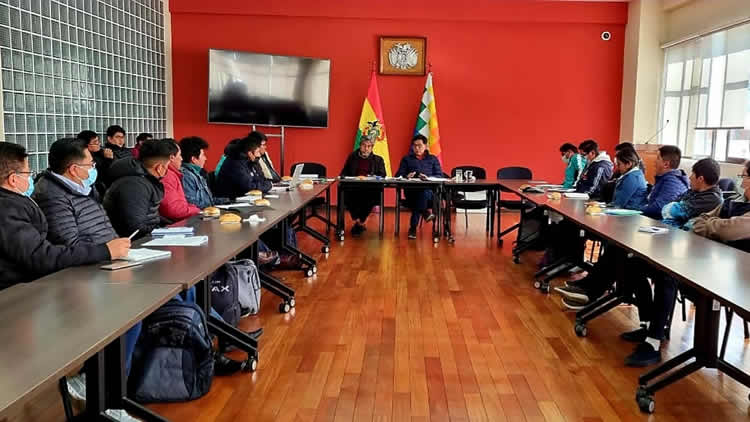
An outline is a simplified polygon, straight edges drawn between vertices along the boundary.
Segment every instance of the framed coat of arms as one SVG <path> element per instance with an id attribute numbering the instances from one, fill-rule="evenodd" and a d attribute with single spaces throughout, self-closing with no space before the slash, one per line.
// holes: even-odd
<path id="1" fill-rule="evenodd" d="M 380 38 L 380 74 L 387 75 L 406 75 L 421 76 L 425 75 L 426 61 L 426 44 L 427 42 L 425 37 L 408 37 L 384 36 Z"/>

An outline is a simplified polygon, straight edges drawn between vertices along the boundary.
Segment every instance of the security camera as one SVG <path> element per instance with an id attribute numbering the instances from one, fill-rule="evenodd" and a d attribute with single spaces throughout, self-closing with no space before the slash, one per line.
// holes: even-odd
<path id="1" fill-rule="evenodd" d="M 609 31 L 605 31 L 601 33 L 601 39 L 604 41 L 608 41 L 610 40 L 612 36 L 610 32 Z"/>

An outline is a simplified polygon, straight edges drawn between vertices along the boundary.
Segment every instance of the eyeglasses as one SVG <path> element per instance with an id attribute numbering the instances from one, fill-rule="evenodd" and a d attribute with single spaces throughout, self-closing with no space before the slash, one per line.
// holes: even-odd
<path id="1" fill-rule="evenodd" d="M 96 162 L 92 162 L 87 164 L 79 163 L 73 164 L 80 167 L 86 167 L 95 168 L 96 166 Z"/>
<path id="2" fill-rule="evenodd" d="M 740 178 L 745 179 L 750 178 L 750 175 L 740 174 L 738 174 L 737 177 Z"/>
<path id="3" fill-rule="evenodd" d="M 22 171 L 17 171 L 13 173 L 19 175 L 31 175 L 32 178 L 35 178 L 37 174 L 37 172 L 35 171 L 30 171 L 26 172 Z"/>

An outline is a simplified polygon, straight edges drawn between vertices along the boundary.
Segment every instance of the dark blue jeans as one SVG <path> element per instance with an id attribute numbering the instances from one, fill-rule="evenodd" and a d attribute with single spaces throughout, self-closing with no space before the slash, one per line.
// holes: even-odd
<path id="1" fill-rule="evenodd" d="M 125 346 L 125 352 L 126 372 L 129 376 L 129 373 L 132 361 L 132 356 L 134 352 L 136 344 L 140 334 L 142 328 L 142 324 L 143 323 L 139 322 L 136 324 L 123 335 Z"/>
<path id="2" fill-rule="evenodd" d="M 433 191 L 430 189 L 411 189 L 409 190 L 405 190 L 406 206 L 411 209 L 410 228 L 415 228 L 418 224 L 421 216 L 425 210 L 432 208 L 433 198 Z"/>

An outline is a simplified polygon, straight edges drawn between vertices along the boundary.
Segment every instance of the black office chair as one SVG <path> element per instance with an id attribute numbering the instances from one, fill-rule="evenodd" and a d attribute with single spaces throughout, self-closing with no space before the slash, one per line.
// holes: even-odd
<path id="1" fill-rule="evenodd" d="M 724 200 L 731 200 L 735 199 L 740 195 L 737 191 L 735 181 L 729 178 L 722 178 L 718 180 L 718 185 L 722 193 Z"/>
<path id="2" fill-rule="evenodd" d="M 478 210 L 485 209 L 487 210 L 486 226 L 488 230 L 492 211 L 491 198 L 488 191 L 476 191 L 485 193 L 485 199 L 473 200 L 466 199 L 466 192 L 464 191 L 451 200 L 450 206 L 463 209 L 465 216 L 465 226 L 468 230 L 468 209 Z M 457 171 L 460 170 L 464 173 L 467 171 L 471 171 L 474 177 L 478 179 L 486 179 L 486 171 L 484 168 L 473 166 L 459 166 L 452 169 L 450 177 L 452 178 L 456 176 Z"/>
<path id="3" fill-rule="evenodd" d="M 497 180 L 506 179 L 520 179 L 531 180 L 533 177 L 532 172 L 530 169 L 523 167 L 507 167 L 497 170 Z M 498 197 L 498 213 L 503 208 L 515 210 L 523 210 L 529 207 L 519 200 L 504 200 Z M 518 223 L 498 234 L 498 241 L 500 242 L 503 236 L 515 230 L 519 227 L 520 223 Z M 512 193 L 512 191 L 505 188 L 501 187 L 501 193 L 503 192 Z"/>
<path id="4" fill-rule="evenodd" d="M 294 174 L 296 167 L 302 165 L 302 174 L 314 174 L 321 178 L 327 178 L 327 170 L 325 166 L 321 164 L 312 162 L 303 162 L 301 163 L 294 163 L 290 169 L 290 174 Z M 318 214 L 318 210 L 326 204 L 325 198 L 321 197 L 317 197 L 310 202 L 306 207 L 312 210 L 312 214 L 308 217 L 313 217 L 318 219 L 325 223 L 328 229 L 334 224 L 322 214 Z"/>

